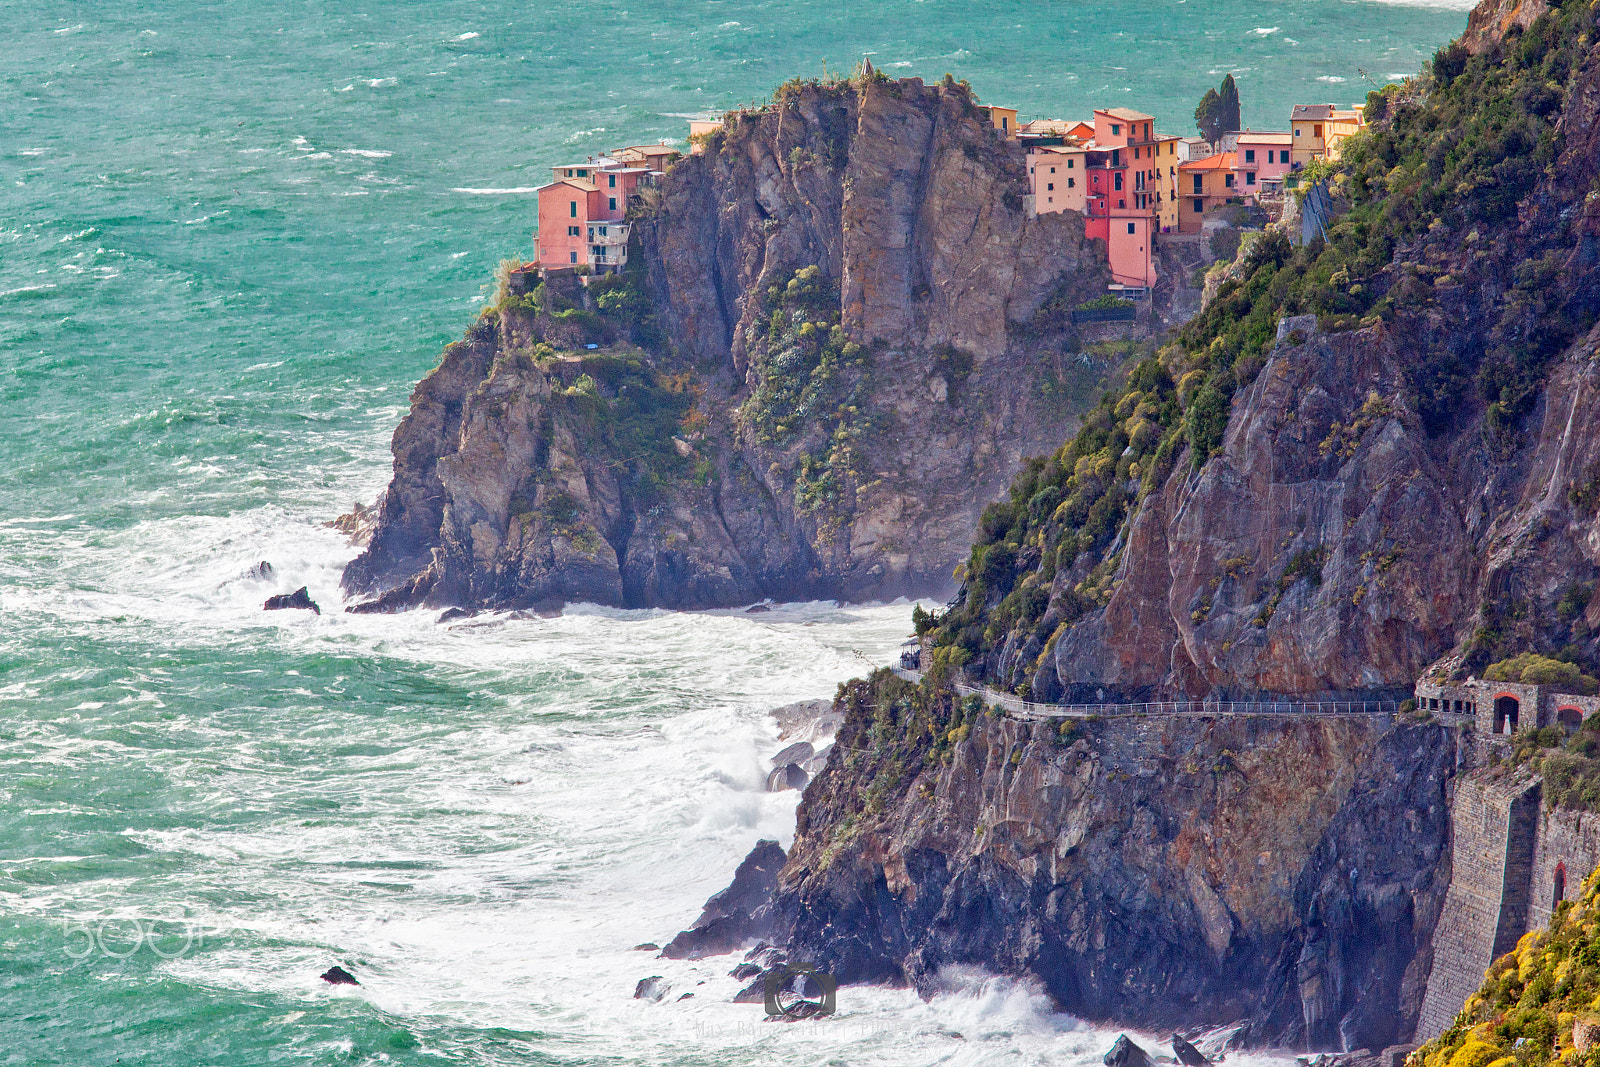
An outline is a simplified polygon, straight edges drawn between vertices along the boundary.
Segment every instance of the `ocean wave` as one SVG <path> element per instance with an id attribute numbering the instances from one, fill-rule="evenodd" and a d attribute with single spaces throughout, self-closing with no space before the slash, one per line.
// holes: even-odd
<path id="1" fill-rule="evenodd" d="M 472 187 L 455 187 L 449 191 L 453 192 L 474 195 L 498 195 L 531 194 L 537 192 L 538 187 L 511 187 L 507 188 L 487 187 L 482 188 Z"/>
<path id="2" fill-rule="evenodd" d="M 394 154 L 390 151 L 358 149 L 351 148 L 340 150 L 340 154 L 376 159 L 389 158 Z"/>
<path id="3" fill-rule="evenodd" d="M 482 35 L 476 31 L 468 31 L 454 37 L 453 40 L 460 42 L 478 38 Z"/>

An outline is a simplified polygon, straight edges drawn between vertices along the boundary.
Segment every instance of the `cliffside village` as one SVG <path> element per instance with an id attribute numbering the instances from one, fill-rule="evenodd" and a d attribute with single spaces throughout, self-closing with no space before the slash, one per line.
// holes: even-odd
<path id="1" fill-rule="evenodd" d="M 1143 297 L 1156 282 L 1155 243 L 1163 237 L 1198 237 L 1224 222 L 1224 208 L 1248 204 L 1280 208 L 1286 184 L 1313 159 L 1337 160 L 1342 142 L 1363 126 L 1362 111 L 1325 104 L 1293 105 L 1287 131 L 1227 131 L 1214 144 L 1201 138 L 1157 134 L 1154 117 L 1128 108 L 1095 109 L 1092 122 L 1042 118 L 1020 123 L 1015 108 L 982 106 L 997 136 L 1016 145 L 1024 156 L 1031 192 L 1024 204 L 1030 214 L 1076 211 L 1086 218 L 1086 235 L 1105 240 L 1115 289 L 1130 297 Z M 626 220 L 629 198 L 643 186 L 656 185 L 679 151 L 660 144 L 629 147 L 553 168 L 554 181 L 538 189 L 537 263 L 546 270 L 585 267 L 595 273 L 619 270 L 626 264 L 630 225 Z M 691 121 L 689 132 L 690 152 L 697 153 L 721 121 Z"/>

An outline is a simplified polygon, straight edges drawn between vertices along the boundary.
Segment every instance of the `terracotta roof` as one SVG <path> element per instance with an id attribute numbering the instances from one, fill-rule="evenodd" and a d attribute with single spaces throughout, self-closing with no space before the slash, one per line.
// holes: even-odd
<path id="1" fill-rule="evenodd" d="M 1128 122 L 1153 121 L 1153 116 L 1138 112 L 1131 109 L 1118 107 L 1107 109 L 1098 109 L 1099 112 Z"/>
<path id="2" fill-rule="evenodd" d="M 1234 167 L 1237 156 L 1236 152 L 1224 152 L 1201 159 L 1184 162 L 1179 165 L 1179 170 L 1185 171 L 1230 169 Z"/>
<path id="3" fill-rule="evenodd" d="M 562 178 L 536 189 L 537 193 L 557 185 L 569 185 L 585 192 L 591 192 L 598 191 L 599 187 L 592 182 L 577 178 Z"/>

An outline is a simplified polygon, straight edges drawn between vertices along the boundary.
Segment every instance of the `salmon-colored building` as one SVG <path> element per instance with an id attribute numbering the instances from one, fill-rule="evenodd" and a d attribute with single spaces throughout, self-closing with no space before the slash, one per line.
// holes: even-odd
<path id="1" fill-rule="evenodd" d="M 1281 189 L 1283 179 L 1291 171 L 1292 135 L 1288 132 L 1267 132 L 1246 130 L 1238 134 L 1235 166 L 1236 180 L 1235 185 L 1246 198 L 1256 199 L 1264 189 L 1275 192 Z"/>
<path id="2" fill-rule="evenodd" d="M 1034 198 L 1035 211 L 1042 214 L 1071 210 L 1081 213 L 1085 211 L 1087 187 L 1085 162 L 1088 150 L 1082 146 L 1062 144 L 1030 148 L 1026 154 L 1030 184 Z"/>
<path id="3" fill-rule="evenodd" d="M 1153 236 L 1159 223 L 1158 206 L 1163 200 L 1155 149 L 1160 142 L 1153 131 L 1153 117 L 1124 107 L 1094 111 L 1094 137 L 1086 154 L 1087 194 L 1085 231 L 1088 237 L 1106 239 L 1113 278 L 1118 285 L 1146 289 L 1155 283 Z"/>
<path id="4" fill-rule="evenodd" d="M 625 221 L 629 196 L 633 196 L 641 185 L 655 180 L 660 173 L 638 161 L 608 157 L 596 157 L 584 162 L 553 167 L 555 181 L 538 189 L 537 261 L 542 268 L 568 268 L 585 267 L 597 272 L 618 271 L 626 264 L 631 225 Z M 619 153 L 660 157 L 655 146 L 637 146 Z"/>

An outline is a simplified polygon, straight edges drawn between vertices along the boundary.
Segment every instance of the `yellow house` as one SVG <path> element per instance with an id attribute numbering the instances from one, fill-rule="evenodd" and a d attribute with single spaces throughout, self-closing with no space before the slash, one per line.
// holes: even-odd
<path id="1" fill-rule="evenodd" d="M 704 142 L 710 135 L 723 127 L 723 121 L 719 120 L 690 120 L 689 125 L 689 141 L 691 154 L 701 154 L 704 150 Z"/>
<path id="2" fill-rule="evenodd" d="M 1362 112 L 1355 109 L 1338 109 L 1330 104 L 1294 105 L 1291 114 L 1291 166 L 1297 170 L 1315 159 L 1338 160 L 1341 143 L 1363 126 Z"/>
<path id="3" fill-rule="evenodd" d="M 989 115 L 991 124 L 995 129 L 1000 130 L 1007 139 L 1016 139 L 1018 132 L 1017 110 L 1003 107 L 990 105 L 983 108 Z"/>
<path id="4" fill-rule="evenodd" d="M 1180 219 L 1178 207 L 1178 169 L 1182 162 L 1178 154 L 1178 146 L 1182 138 L 1170 135 L 1157 137 L 1151 148 L 1153 155 L 1151 160 L 1153 173 L 1151 180 L 1156 188 L 1156 200 L 1155 204 L 1158 232 L 1177 232 Z"/>
<path id="5" fill-rule="evenodd" d="M 1030 187 L 1034 196 L 1035 212 L 1041 214 L 1072 210 L 1083 213 L 1086 206 L 1087 181 L 1085 171 L 1086 148 L 1073 145 L 1033 146 L 1026 152 Z"/>

